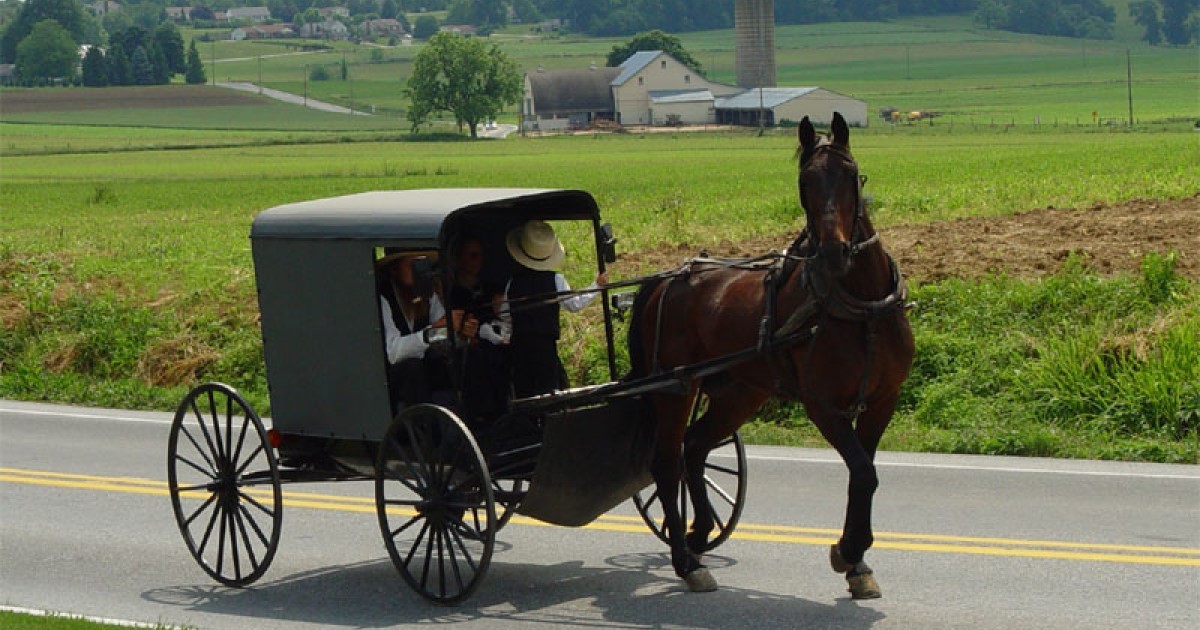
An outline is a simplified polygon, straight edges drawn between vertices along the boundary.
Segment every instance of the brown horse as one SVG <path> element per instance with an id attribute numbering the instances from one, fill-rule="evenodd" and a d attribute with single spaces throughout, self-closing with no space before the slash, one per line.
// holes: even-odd
<path id="1" fill-rule="evenodd" d="M 827 441 L 835 448 L 849 469 L 848 503 L 842 536 L 830 551 L 834 570 L 845 574 L 855 599 L 880 597 L 879 588 L 862 557 L 872 544 L 871 505 L 878 482 L 873 461 L 879 441 L 889 423 L 914 356 L 914 344 L 905 312 L 905 286 L 893 261 L 885 251 L 865 211 L 858 168 L 850 150 L 848 125 L 840 114 L 835 114 L 829 137 L 819 137 L 806 116 L 799 126 L 799 193 L 806 216 L 806 227 L 776 264 L 759 268 L 694 260 L 680 275 L 652 280 L 642 286 L 633 307 L 629 341 L 634 379 L 758 347 L 761 351 L 718 374 L 683 382 L 683 393 L 651 394 L 657 424 L 652 473 L 664 510 L 674 569 L 693 591 L 715 590 L 716 582 L 699 561 L 714 523 L 703 476 L 703 463 L 712 448 L 729 437 L 771 396 L 799 401 Z M 686 533 L 677 501 L 684 472 L 695 515 L 690 533 Z M 690 411 L 700 391 L 709 397 L 708 410 L 689 426 Z"/>

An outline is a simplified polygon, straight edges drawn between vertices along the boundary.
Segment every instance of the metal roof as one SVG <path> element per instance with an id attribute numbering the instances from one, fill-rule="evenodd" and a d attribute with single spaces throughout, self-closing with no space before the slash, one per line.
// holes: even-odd
<path id="1" fill-rule="evenodd" d="M 805 96 L 822 88 L 816 87 L 797 87 L 793 88 L 754 88 L 733 96 L 716 100 L 715 107 L 719 109 L 735 109 L 756 110 L 760 108 L 773 108 L 795 99 Z M 762 94 L 760 100 L 760 90 Z"/>
<path id="2" fill-rule="evenodd" d="M 368 192 L 282 205 L 263 211 L 253 220 L 251 238 L 312 239 L 437 240 L 447 219 L 456 213 L 472 211 L 543 218 L 590 219 L 598 215 L 598 207 L 589 193 L 579 190 L 562 190 L 503 188 L 481 188 L 453 189 L 449 188 Z"/>
<path id="3" fill-rule="evenodd" d="M 648 92 L 651 102 L 657 104 L 681 103 L 700 102 L 713 102 L 715 98 L 710 89 L 691 89 L 689 90 L 668 90 L 652 91 Z"/>
<path id="4" fill-rule="evenodd" d="M 640 51 L 635 53 L 621 64 L 618 67 L 622 69 L 621 73 L 612 81 L 611 85 L 616 86 L 622 85 L 637 73 L 665 52 L 658 50 L 654 51 Z"/>

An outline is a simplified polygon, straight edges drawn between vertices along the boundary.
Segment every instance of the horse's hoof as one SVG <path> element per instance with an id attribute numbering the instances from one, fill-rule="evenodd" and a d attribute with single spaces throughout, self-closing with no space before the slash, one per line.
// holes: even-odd
<path id="1" fill-rule="evenodd" d="M 686 575 L 684 579 L 688 587 L 691 592 L 710 592 L 718 590 L 718 583 L 707 568 L 700 568 L 694 570 Z"/>
<path id="2" fill-rule="evenodd" d="M 862 573 L 847 578 L 850 592 L 854 600 L 882 598 L 882 594 L 878 584 L 874 578 L 872 573 Z"/>
<path id="3" fill-rule="evenodd" d="M 844 560 L 841 554 L 838 543 L 834 543 L 830 549 L 830 561 L 832 569 L 838 573 L 846 573 L 853 569 L 853 565 Z"/>

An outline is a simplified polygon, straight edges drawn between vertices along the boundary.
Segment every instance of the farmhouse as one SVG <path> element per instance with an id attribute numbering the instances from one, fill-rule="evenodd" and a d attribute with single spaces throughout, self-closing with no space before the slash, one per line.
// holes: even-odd
<path id="1" fill-rule="evenodd" d="M 772 125 L 785 121 L 798 121 L 806 115 L 818 124 L 831 122 L 833 111 L 839 111 L 852 126 L 866 126 L 867 119 L 865 102 L 818 87 L 776 88 L 749 89 L 710 81 L 664 51 L 640 51 L 615 68 L 557 71 L 539 70 L 525 75 L 525 96 L 522 105 L 522 129 L 544 131 L 586 127 L 598 120 L 610 120 L 625 126 L 722 124 L 757 125 L 761 116 L 764 124 Z"/>
<path id="2" fill-rule="evenodd" d="M 367 36 L 399 36 L 405 34 L 405 30 L 402 24 L 398 20 L 389 18 L 381 18 L 383 19 L 365 20 L 360 24 L 360 28 L 363 34 Z"/>
<path id="3" fill-rule="evenodd" d="M 236 28 L 231 31 L 230 39 L 237 41 L 252 39 L 287 38 L 296 36 L 296 33 L 290 25 L 284 24 L 276 24 L 272 25 L 258 25 Z"/>
<path id="4" fill-rule="evenodd" d="M 225 13 L 225 18 L 230 21 L 237 20 L 244 20 L 253 23 L 258 23 L 265 22 L 271 19 L 270 11 L 263 5 L 258 7 L 237 7 L 229 8 Z"/>
<path id="5" fill-rule="evenodd" d="M 299 28 L 299 36 L 309 38 L 319 38 L 335 40 L 344 40 L 348 38 L 349 34 L 349 30 L 347 26 L 338 20 L 332 19 L 328 19 L 323 22 L 311 23 L 306 23 Z"/>

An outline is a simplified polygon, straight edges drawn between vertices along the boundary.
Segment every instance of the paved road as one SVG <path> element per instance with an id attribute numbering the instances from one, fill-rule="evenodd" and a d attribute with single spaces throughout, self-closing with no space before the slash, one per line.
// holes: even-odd
<path id="1" fill-rule="evenodd" d="M 320 101 L 304 96 L 269 88 L 261 87 L 257 84 L 246 82 L 216 82 L 216 86 L 245 92 L 256 93 L 287 103 L 301 105 L 310 108 L 333 113 L 348 114 L 367 116 L 372 115 L 362 111 L 352 110 L 346 107 Z"/>
<path id="2" fill-rule="evenodd" d="M 749 506 L 736 535 L 708 559 L 723 587 L 714 594 L 687 594 L 668 568 L 665 552 L 626 504 L 584 529 L 556 528 L 518 520 L 502 532 L 492 567 L 480 591 L 460 608 L 434 608 L 408 591 L 387 560 L 370 500 L 370 483 L 289 487 L 289 504 L 280 551 L 265 578 L 248 590 L 216 586 L 192 562 L 174 526 L 164 486 L 167 414 L 96 410 L 0 401 L 0 604 L 204 628 L 383 628 L 430 622 L 483 628 L 640 627 L 735 628 L 1200 628 L 1200 471 L 1198 467 L 881 453 L 876 546 L 869 557 L 886 595 L 880 600 L 853 602 L 844 591 L 844 582 L 827 568 L 826 548 L 843 516 L 845 473 L 830 450 L 752 447 Z"/>

